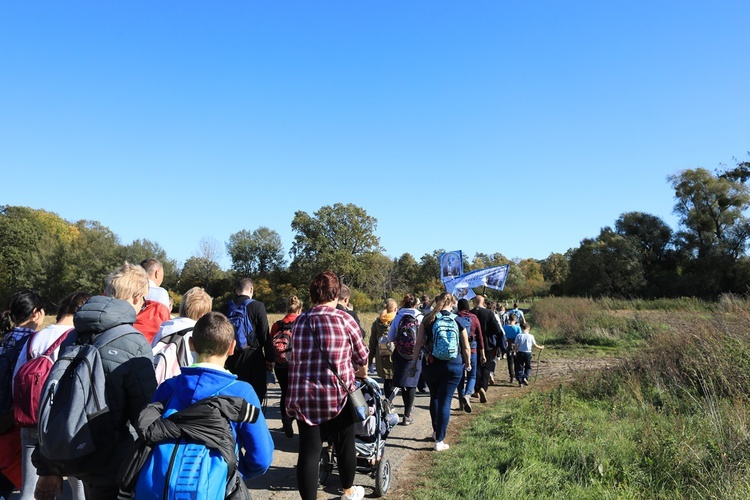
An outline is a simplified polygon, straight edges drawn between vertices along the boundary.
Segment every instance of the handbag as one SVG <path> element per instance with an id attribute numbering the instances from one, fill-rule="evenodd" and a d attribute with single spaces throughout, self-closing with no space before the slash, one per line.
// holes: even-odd
<path id="1" fill-rule="evenodd" d="M 329 369 L 333 372 L 341 386 L 347 394 L 347 401 L 344 408 L 349 411 L 354 421 L 360 422 L 365 420 L 369 415 L 369 409 L 362 388 L 360 387 L 353 391 L 349 391 L 344 381 L 342 380 L 337 371 L 330 361 L 327 355 L 323 350 L 312 328 L 309 328 L 312 334 L 315 342 L 328 365 Z M 309 317 L 308 324 L 309 326 Z"/>

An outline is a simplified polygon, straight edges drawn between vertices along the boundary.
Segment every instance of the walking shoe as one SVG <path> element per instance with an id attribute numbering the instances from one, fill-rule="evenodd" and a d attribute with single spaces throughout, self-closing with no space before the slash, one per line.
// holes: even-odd
<path id="1" fill-rule="evenodd" d="M 449 449 L 450 448 L 448 444 L 447 444 L 442 441 L 437 441 L 439 442 L 436 442 L 434 447 L 435 451 L 444 451 Z"/>
<path id="2" fill-rule="evenodd" d="M 364 499 L 365 492 L 363 486 L 353 486 L 354 491 L 351 495 L 341 494 L 341 500 L 360 500 Z"/>
<path id="3" fill-rule="evenodd" d="M 489 385 L 495 385 L 495 382 L 494 373 L 490 372 L 489 375 Z"/>
<path id="4" fill-rule="evenodd" d="M 479 395 L 478 391 L 476 391 L 471 394 L 472 399 L 473 398 L 478 398 L 479 396 Z"/>
<path id="5" fill-rule="evenodd" d="M 464 396 L 460 397 L 463 399 L 463 409 L 466 413 L 470 413 L 472 412 L 472 408 L 469 399 Z"/>
<path id="6" fill-rule="evenodd" d="M 413 419 L 412 417 L 404 416 L 403 419 L 402 425 L 407 426 L 412 424 L 413 423 Z"/>
<path id="7" fill-rule="evenodd" d="M 519 379 L 518 382 L 518 386 L 521 387 L 522 387 L 522 380 Z"/>
<path id="8" fill-rule="evenodd" d="M 526 378 L 524 378 L 523 381 L 523 385 L 527 386 L 529 385 L 528 383 L 528 379 Z"/>
<path id="9" fill-rule="evenodd" d="M 512 376 L 510 376 L 510 383 L 512 384 L 514 380 L 514 377 Z"/>
<path id="10" fill-rule="evenodd" d="M 291 420 L 286 419 L 282 421 L 282 425 L 283 431 L 286 437 L 289 438 L 293 438 L 294 436 L 294 432 Z"/>
<path id="11" fill-rule="evenodd" d="M 487 402 L 486 391 L 482 388 L 480 388 L 479 391 L 479 395 L 480 401 L 481 403 L 485 403 Z"/>

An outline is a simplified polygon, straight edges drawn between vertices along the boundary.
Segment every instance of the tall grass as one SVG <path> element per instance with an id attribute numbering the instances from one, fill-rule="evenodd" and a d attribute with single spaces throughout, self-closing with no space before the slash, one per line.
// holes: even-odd
<path id="1" fill-rule="evenodd" d="M 435 470 L 414 495 L 419 498 L 507 498 L 521 495 L 531 498 L 750 498 L 750 316 L 750 306 L 735 299 L 730 319 L 703 318 L 701 312 L 669 314 L 669 328 L 652 327 L 652 333 L 619 367 L 595 374 L 581 375 L 571 388 L 560 387 L 547 393 L 532 393 L 527 399 L 512 401 L 505 399 L 462 431 L 460 442 L 446 454 L 435 455 Z M 595 318 L 601 311 L 594 302 L 583 303 Z M 537 310 L 533 318 L 541 320 Z"/>

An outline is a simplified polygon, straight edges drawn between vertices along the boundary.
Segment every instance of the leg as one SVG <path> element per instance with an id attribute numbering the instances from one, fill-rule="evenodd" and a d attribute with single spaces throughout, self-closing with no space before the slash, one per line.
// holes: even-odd
<path id="1" fill-rule="evenodd" d="M 437 388 L 437 406 L 436 441 L 439 442 L 444 440 L 449 422 L 452 397 L 457 387 L 463 370 L 462 365 L 454 363 L 445 363 L 442 369 L 442 376 Z"/>
<path id="2" fill-rule="evenodd" d="M 531 352 L 527 353 L 526 352 L 525 360 L 524 381 L 528 381 L 528 379 L 531 373 L 532 369 L 532 353 Z"/>
<path id="3" fill-rule="evenodd" d="M 85 500 L 85 496 L 84 487 L 82 482 L 76 478 L 71 476 L 72 477 L 68 477 L 68 481 L 71 489 L 72 495 L 72 500 Z"/>
<path id="4" fill-rule="evenodd" d="M 354 426 L 350 418 L 346 417 L 343 412 L 332 420 L 323 424 L 323 431 L 329 435 L 336 451 L 339 476 L 341 481 L 342 487 L 345 491 L 353 487 L 356 470 L 356 453 L 354 437 Z"/>
<path id="5" fill-rule="evenodd" d="M 415 399 L 416 393 L 416 387 L 409 387 L 407 388 L 402 388 L 402 395 L 404 406 L 404 416 L 410 418 L 411 418 Z"/>
<path id="6" fill-rule="evenodd" d="M 22 428 L 20 431 L 22 457 L 22 477 L 21 500 L 34 500 L 34 491 L 38 477 L 36 469 L 32 463 L 31 456 L 38 442 L 38 432 L 36 428 Z"/>
<path id="7" fill-rule="evenodd" d="M 318 484 L 318 472 L 322 441 L 320 426 L 311 426 L 301 419 L 298 420 L 299 436 L 299 448 L 296 473 L 298 490 L 303 500 L 315 500 L 317 496 Z"/>
<path id="8" fill-rule="evenodd" d="M 465 387 L 463 387 L 463 394 L 468 398 L 473 393 L 476 383 L 478 369 L 477 366 L 477 354 L 472 352 L 471 357 L 471 363 L 472 369 L 468 373 Z"/>

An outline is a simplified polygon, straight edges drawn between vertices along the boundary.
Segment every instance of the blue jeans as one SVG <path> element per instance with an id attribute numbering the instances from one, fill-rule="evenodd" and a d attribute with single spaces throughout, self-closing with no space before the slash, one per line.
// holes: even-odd
<path id="1" fill-rule="evenodd" d="M 459 383 L 458 390 L 459 395 L 470 397 L 474 390 L 477 377 L 477 354 L 472 352 L 470 356 L 471 362 L 471 371 L 468 372 L 462 371 L 461 379 Z"/>
<path id="2" fill-rule="evenodd" d="M 425 379 L 428 385 L 430 393 L 430 413 L 433 429 L 436 435 L 436 441 L 443 441 L 445 437 L 450 417 L 451 404 L 453 395 L 460 381 L 463 370 L 463 363 L 450 363 L 446 361 L 438 360 L 434 360 L 432 363 L 427 365 L 425 371 Z"/>
<path id="3" fill-rule="evenodd" d="M 531 362 L 532 360 L 532 352 L 523 352 L 519 351 L 516 355 L 516 361 L 515 365 L 516 373 L 516 377 L 519 382 L 529 378 L 532 368 Z"/>

